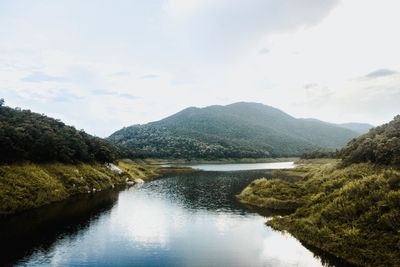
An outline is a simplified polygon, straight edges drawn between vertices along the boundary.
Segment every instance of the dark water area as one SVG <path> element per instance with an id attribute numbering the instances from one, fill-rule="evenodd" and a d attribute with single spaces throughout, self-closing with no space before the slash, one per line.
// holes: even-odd
<path id="1" fill-rule="evenodd" d="M 342 266 L 341 262 L 322 253 L 306 247 L 288 234 L 275 231 L 264 224 L 267 218 L 236 201 L 235 196 L 254 179 L 262 177 L 271 177 L 268 170 L 247 170 L 245 171 L 206 171 L 160 179 L 145 184 L 139 188 L 103 191 L 92 195 L 84 195 L 19 214 L 0 218 L 0 246 L 2 254 L 0 264 L 4 266 L 324 266 Z"/>

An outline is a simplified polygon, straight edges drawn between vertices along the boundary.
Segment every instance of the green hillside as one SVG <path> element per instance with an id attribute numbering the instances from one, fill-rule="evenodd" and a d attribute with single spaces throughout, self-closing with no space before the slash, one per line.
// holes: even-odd
<path id="1" fill-rule="evenodd" d="M 0 214 L 9 214 L 36 207 L 56 201 L 62 200 L 75 194 L 93 192 L 114 187 L 119 184 L 125 184 L 127 179 L 131 181 L 136 178 L 147 179 L 168 173 L 189 172 L 193 169 L 181 168 L 165 168 L 143 164 L 136 164 L 128 160 L 117 162 L 118 158 L 129 156 L 134 158 L 134 154 L 130 149 L 118 147 L 104 140 L 85 133 L 52 118 L 26 110 L 14 109 L 2 106 L 3 102 L 0 102 Z M 123 172 L 112 170 L 107 163 L 114 162 Z"/>
<path id="2" fill-rule="evenodd" d="M 114 143 L 134 149 L 140 157 L 151 158 L 192 158 L 207 159 L 230 158 L 256 158 L 297 156 L 306 151 L 318 149 L 332 150 L 342 147 L 350 140 L 358 135 L 356 132 L 335 125 L 314 120 L 297 119 L 275 108 L 261 104 L 241 102 L 225 106 L 211 106 L 203 108 L 190 107 L 162 120 L 142 125 L 135 125 L 124 128 L 114 133 L 107 139 Z"/>
<path id="3" fill-rule="evenodd" d="M 261 208 L 277 211 L 289 211 L 290 215 L 276 216 L 266 224 L 278 230 L 287 231 L 303 242 L 335 255 L 360 266 L 400 266 L 400 116 L 398 115 L 389 123 L 373 129 L 366 134 L 352 140 L 339 153 L 341 160 L 327 159 L 328 164 L 321 166 L 305 166 L 287 170 L 280 170 L 276 172 L 276 179 L 268 180 L 263 178 L 254 181 L 237 196 L 241 202 Z"/>
<path id="4" fill-rule="evenodd" d="M 82 131 L 77 131 L 74 127 L 68 126 L 58 120 L 26 110 L 18 110 L 7 107 L 0 106 L 0 163 L 21 161 L 25 160 L 35 162 L 48 162 L 53 161 L 66 163 L 83 162 L 112 162 L 118 158 L 118 148 L 104 140 L 90 135 Z"/>
<path id="5" fill-rule="evenodd" d="M 372 129 L 368 133 L 350 141 L 348 145 L 339 152 L 345 163 L 350 164 L 352 163 L 369 162 L 390 165 L 400 165 L 400 115 L 397 115 L 391 122 Z"/>

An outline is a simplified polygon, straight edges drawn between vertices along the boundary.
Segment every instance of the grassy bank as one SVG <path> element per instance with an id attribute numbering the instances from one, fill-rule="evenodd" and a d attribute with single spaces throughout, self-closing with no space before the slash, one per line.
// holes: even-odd
<path id="1" fill-rule="evenodd" d="M 400 170 L 389 167 L 384 167 L 366 163 L 361 163 L 343 167 L 327 164 L 316 166 L 309 165 L 289 170 L 280 170 L 276 172 L 279 179 L 272 180 L 260 179 L 251 183 L 238 197 L 241 202 L 262 208 L 291 211 L 289 215 L 274 217 L 266 223 L 275 229 L 289 232 L 301 241 L 344 259 L 353 264 L 375 266 L 400 266 Z M 286 181 L 289 177 L 294 177 L 292 182 Z"/>
<path id="2" fill-rule="evenodd" d="M 184 172 L 190 172 L 194 170 L 186 167 L 165 168 L 158 166 L 152 166 L 144 164 L 136 164 L 132 162 L 123 160 L 119 162 L 118 167 L 125 171 L 122 174 L 112 171 L 103 164 L 97 163 L 90 164 L 82 163 L 77 164 L 47 163 L 35 164 L 27 162 L 23 163 L 7 164 L 0 166 L 0 214 L 9 214 L 28 209 L 44 205 L 55 201 L 59 201 L 67 198 L 75 194 L 93 192 L 93 188 L 97 191 L 109 188 L 119 184 L 124 184 L 127 178 L 131 180 L 138 178 L 145 180 L 149 180 L 167 174 L 172 174 Z"/>
<path id="3" fill-rule="evenodd" d="M 238 163 L 261 163 L 280 162 L 295 161 L 300 159 L 295 157 L 291 157 L 289 158 L 242 158 L 238 159 L 230 158 L 224 158 L 215 160 L 197 159 L 154 159 L 156 158 L 148 159 L 138 159 L 134 161 L 138 163 L 153 164 L 215 164 Z"/>

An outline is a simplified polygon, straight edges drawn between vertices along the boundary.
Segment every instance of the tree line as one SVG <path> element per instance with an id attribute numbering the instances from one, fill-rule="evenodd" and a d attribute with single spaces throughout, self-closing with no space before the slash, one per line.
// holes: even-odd
<path id="1" fill-rule="evenodd" d="M 373 163 L 387 165 L 400 165 L 400 115 L 398 115 L 390 122 L 372 129 L 366 134 L 352 140 L 342 149 L 338 153 L 344 163 L 348 165 L 352 163 L 370 162 Z"/>
<path id="2" fill-rule="evenodd" d="M 59 120 L 54 119 L 26 110 L 14 109 L 4 106 L 4 99 L 0 100 L 0 163 L 7 163 L 24 160 L 35 162 L 42 162 L 55 161 L 67 163 L 82 162 L 91 162 L 95 161 L 104 162 L 112 162 L 116 160 L 121 152 L 127 154 L 131 152 L 117 147 L 100 138 L 94 137 L 86 133 L 82 130 L 78 131 L 74 127 L 68 126 Z"/>

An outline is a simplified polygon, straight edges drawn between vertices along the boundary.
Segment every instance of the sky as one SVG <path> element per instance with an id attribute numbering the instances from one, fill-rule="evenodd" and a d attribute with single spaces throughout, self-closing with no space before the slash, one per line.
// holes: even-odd
<path id="1" fill-rule="evenodd" d="M 1 0 L 0 5 L 0 98 L 4 98 L 6 105 L 30 110 L 56 118 L 96 136 L 105 137 L 125 126 L 159 120 L 190 106 L 225 105 L 241 101 L 261 103 L 278 108 L 297 118 L 314 118 L 334 123 L 363 122 L 378 125 L 388 122 L 400 112 L 400 37 L 398 33 L 400 1 L 396 0 L 148 0 L 85 0 Z"/>

